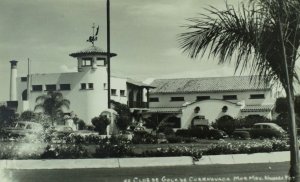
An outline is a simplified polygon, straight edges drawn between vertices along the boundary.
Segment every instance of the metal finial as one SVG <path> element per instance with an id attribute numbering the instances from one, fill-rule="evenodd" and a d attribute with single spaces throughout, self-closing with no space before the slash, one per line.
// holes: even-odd
<path id="1" fill-rule="evenodd" d="M 92 36 L 89 36 L 89 40 L 88 38 L 87 42 L 91 42 L 94 47 L 94 42 L 97 41 L 97 38 L 99 30 L 99 26 L 97 27 L 96 32 L 95 34 L 95 27 L 96 29 L 95 24 L 94 22 L 92 26 L 93 31 Z"/>

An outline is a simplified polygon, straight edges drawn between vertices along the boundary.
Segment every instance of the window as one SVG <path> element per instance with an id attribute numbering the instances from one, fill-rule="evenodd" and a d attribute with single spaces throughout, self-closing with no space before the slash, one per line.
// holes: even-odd
<path id="1" fill-rule="evenodd" d="M 60 84 L 60 90 L 71 90 L 71 88 L 70 84 Z"/>
<path id="2" fill-rule="evenodd" d="M 86 84 L 87 83 L 81 83 L 81 88 L 82 90 L 86 90 L 87 89 Z"/>
<path id="3" fill-rule="evenodd" d="M 197 100 L 196 98 L 197 101 L 208 100 L 210 99 L 210 96 L 197 96 Z"/>
<path id="4" fill-rule="evenodd" d="M 111 95 L 116 96 L 117 94 L 117 93 L 116 89 L 111 89 Z"/>
<path id="5" fill-rule="evenodd" d="M 150 97 L 149 100 L 151 102 L 159 102 L 159 98 L 157 97 Z"/>
<path id="6" fill-rule="evenodd" d="M 50 85 L 46 85 L 46 91 L 55 91 L 56 89 L 56 85 L 54 84 L 48 84 Z"/>
<path id="7" fill-rule="evenodd" d="M 27 77 L 21 77 L 21 82 L 27 82 Z"/>
<path id="8" fill-rule="evenodd" d="M 120 96 L 125 96 L 125 90 L 120 90 Z"/>
<path id="9" fill-rule="evenodd" d="M 171 97 L 171 101 L 184 101 L 184 97 Z"/>
<path id="10" fill-rule="evenodd" d="M 91 62 L 93 61 L 89 60 L 82 60 L 82 66 L 91 66 Z"/>
<path id="11" fill-rule="evenodd" d="M 43 89 L 42 85 L 32 85 L 32 91 L 42 91 Z"/>
<path id="12" fill-rule="evenodd" d="M 94 89 L 93 83 L 88 83 L 88 89 Z"/>
<path id="13" fill-rule="evenodd" d="M 237 95 L 223 95 L 223 100 L 237 100 Z"/>
<path id="14" fill-rule="evenodd" d="M 265 97 L 265 95 L 263 94 L 251 94 L 250 97 L 250 99 L 264 99 Z"/>

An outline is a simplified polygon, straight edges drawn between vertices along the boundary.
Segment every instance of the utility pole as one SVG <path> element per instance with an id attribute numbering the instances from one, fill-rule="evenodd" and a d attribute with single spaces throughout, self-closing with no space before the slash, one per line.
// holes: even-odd
<path id="1" fill-rule="evenodd" d="M 31 82 L 30 77 L 30 60 L 28 57 L 28 67 L 27 82 L 27 99 L 29 102 L 30 94 L 30 83 L 31 85 L 30 80 Z"/>
<path id="2" fill-rule="evenodd" d="M 110 2 L 111 1 L 107 0 L 107 83 L 108 87 L 107 88 L 108 104 L 108 108 L 111 108 L 110 99 L 111 92 L 110 73 Z"/>

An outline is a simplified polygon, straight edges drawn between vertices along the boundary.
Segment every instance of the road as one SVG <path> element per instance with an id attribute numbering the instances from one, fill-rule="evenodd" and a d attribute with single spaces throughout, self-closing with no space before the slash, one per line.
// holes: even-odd
<path id="1" fill-rule="evenodd" d="M 129 168 L 107 169 L 67 169 L 45 170 L 6 170 L 0 171 L 0 176 L 1 182 L 195 182 L 230 181 L 245 181 L 249 182 L 260 181 L 280 182 L 287 181 L 287 173 L 289 165 L 286 161 L 285 163 L 257 164 L 213 165 L 197 166 L 158 167 L 144 168 Z"/>

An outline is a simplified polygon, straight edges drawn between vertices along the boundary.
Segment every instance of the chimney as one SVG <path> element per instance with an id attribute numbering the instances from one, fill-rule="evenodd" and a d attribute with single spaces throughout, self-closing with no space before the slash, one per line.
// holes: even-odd
<path id="1" fill-rule="evenodd" d="M 10 101 L 17 101 L 17 86 L 16 82 L 17 76 L 17 63 L 18 61 L 13 60 L 9 62 L 11 63 L 11 68 L 10 83 Z"/>

